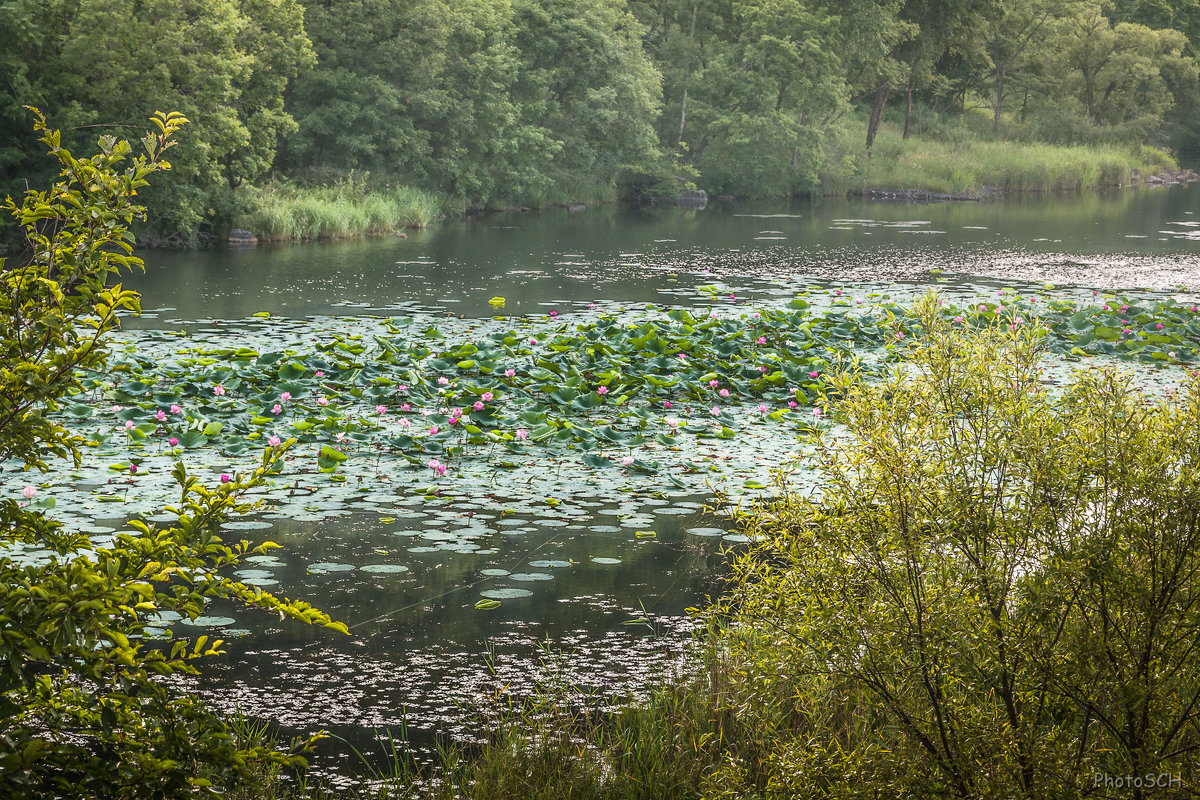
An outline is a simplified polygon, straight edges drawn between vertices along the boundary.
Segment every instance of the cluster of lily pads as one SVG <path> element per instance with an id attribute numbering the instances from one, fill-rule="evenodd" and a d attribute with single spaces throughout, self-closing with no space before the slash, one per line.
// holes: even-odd
<path id="1" fill-rule="evenodd" d="M 484 458 L 494 468 L 514 467 L 514 456 L 537 450 L 576 451 L 584 466 L 654 473 L 658 468 L 650 446 L 679 447 L 682 435 L 729 440 L 751 425 L 784 425 L 792 435 L 819 427 L 828 372 L 857 352 L 885 349 L 920 331 L 902 306 L 889 302 L 864 307 L 836 297 L 826 311 L 814 312 L 808 298 L 799 295 L 784 308 L 768 308 L 734 317 L 705 311 L 651 308 L 633 320 L 607 314 L 570 322 L 556 315 L 467 323 L 452 331 L 406 318 L 381 320 L 362 332 L 335 332 L 292 347 L 265 349 L 186 345 L 167 352 L 172 337 L 146 338 L 111 358 L 108 372 L 83 376 L 91 391 L 62 408 L 62 414 L 90 445 L 125 451 L 115 469 L 137 471 L 139 455 L 154 447 L 171 452 L 206 448 L 233 459 L 270 442 L 296 438 L 301 468 L 333 472 L 355 455 L 399 458 L 439 479 L 467 458 Z M 1071 360 L 1096 353 L 1155 363 L 1190 363 L 1197 358 L 1200 324 L 1196 308 L 1164 299 L 1143 302 L 1101 297 L 1091 306 L 1001 290 L 996 298 L 961 306 L 944 305 L 944 314 L 957 325 L 981 325 L 1000 319 L 1016 326 L 1038 320 L 1048 330 L 1049 348 Z"/>

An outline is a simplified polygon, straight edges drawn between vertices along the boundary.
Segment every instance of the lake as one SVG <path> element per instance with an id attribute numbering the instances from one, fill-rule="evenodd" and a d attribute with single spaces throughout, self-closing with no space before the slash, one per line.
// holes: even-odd
<path id="1" fill-rule="evenodd" d="M 351 638 L 217 605 L 190 627 L 227 638 L 228 656 L 191 685 L 219 706 L 276 722 L 285 733 L 328 729 L 363 749 L 386 730 L 426 747 L 435 733 L 470 738 L 490 697 L 521 696 L 555 680 L 574 685 L 583 703 L 622 703 L 679 663 L 693 626 L 685 611 L 720 590 L 724 549 L 742 547 L 743 539 L 708 508 L 718 491 L 748 500 L 771 491 L 772 471 L 803 454 L 810 433 L 823 427 L 819 384 L 842 350 L 887 340 L 887 309 L 934 285 L 956 302 L 1013 297 L 1091 301 L 1094 291 L 1119 290 L 1147 302 L 1195 302 L 1200 284 L 1200 189 L 1172 188 L 1100 195 L 925 205 L 856 201 L 819 204 L 714 204 L 704 211 L 616 207 L 489 215 L 395 238 L 209 251 L 144 253 L 148 271 L 125 282 L 142 293 L 145 313 L 116 337 L 113 374 L 94 377 L 92 392 L 64 414 L 93 441 L 81 470 L 58 469 L 39 486 L 40 496 L 57 499 L 56 514 L 103 546 L 131 515 L 166 523 L 157 510 L 172 499 L 169 466 L 178 457 L 207 479 L 251 465 L 268 434 L 299 437 L 280 478 L 259 493 L 269 507 L 227 526 L 228 537 L 276 540 L 283 548 L 253 559 L 238 576 L 253 585 L 312 602 L 351 626 Z M 334 740 L 313 760 L 319 771 L 340 781 L 360 768 L 344 744 Z M 622 372 L 642 355 L 661 361 L 650 384 Z M 704 331 L 696 350 L 682 350 L 678 326 Z M 0 492 L 19 492 L 27 478 L 0 472 Z M 816 339 L 809 311 L 836 317 Z M 150 415 L 176 402 L 182 410 L 162 423 Z M 160 630 L 189 631 L 179 620 L 161 619 Z M 791 484 L 811 487 L 801 461 Z M 447 474 L 425 464 L 431 454 L 451 466 Z"/>

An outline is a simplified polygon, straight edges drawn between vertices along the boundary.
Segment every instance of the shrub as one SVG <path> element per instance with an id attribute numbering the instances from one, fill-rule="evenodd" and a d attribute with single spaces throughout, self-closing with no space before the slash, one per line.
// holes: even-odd
<path id="1" fill-rule="evenodd" d="M 34 505 L 0 499 L 0 797 L 69 797 L 174 798 L 211 794 L 247 775 L 253 764 L 299 764 L 304 741 L 285 753 L 260 745 L 239 746 L 225 723 L 193 698 L 172 695 L 154 676 L 196 672 L 193 660 L 219 653 L 221 642 L 203 636 L 151 646 L 140 640 L 145 628 L 170 612 L 195 620 L 210 598 L 226 598 L 344 631 L 345 627 L 302 602 L 286 601 L 223 576 L 220 570 L 275 545 L 224 544 L 218 530 L 224 518 L 249 508 L 242 495 L 271 472 L 289 443 L 266 450 L 258 467 L 210 490 L 177 463 L 173 474 L 182 489 L 174 526 L 153 526 L 137 521 L 109 547 L 95 548 L 86 535 L 68 532 Z M 0 464 L 14 459 L 28 469 L 48 470 L 51 458 L 79 459 L 79 441 L 48 416 L 63 397 L 80 390 L 77 370 L 103 368 L 105 336 L 117 326 L 116 310 L 138 310 L 139 295 L 107 282 L 120 269 L 144 266 L 132 253 L 131 223 L 144 212 L 133 199 L 153 173 L 170 168 L 164 156 L 185 119 L 176 114 L 157 114 L 152 120 L 157 130 L 142 140 L 147 153 L 125 164 L 132 150 L 128 143 L 102 136 L 97 156 L 76 160 L 37 112 L 36 128 L 60 166 L 59 180 L 47 192 L 30 191 L 19 205 L 10 197 L 3 203 L 25 233 L 29 254 L 20 265 L 0 264 Z M 42 550 L 47 556 L 34 564 L 20 565 L 10 556 L 21 548 Z"/>
<path id="2" fill-rule="evenodd" d="M 875 385 L 844 376 L 838 414 L 849 434 L 823 443 L 814 459 L 824 481 L 820 497 L 791 495 L 742 516 L 763 542 L 736 565 L 738 584 L 723 608 L 731 620 L 725 636 L 730 662 L 739 666 L 741 706 L 757 708 L 759 697 L 787 696 L 791 732 L 773 748 L 770 793 L 791 797 L 1072 797 L 1103 790 L 1104 782 L 1159 776 L 1172 785 L 1194 786 L 1200 734 L 1200 677 L 1194 657 L 1200 642 L 1200 454 L 1194 440 L 1200 425 L 1200 380 L 1192 375 L 1171 402 L 1154 403 L 1131 385 L 1130 376 L 1105 369 L 1082 371 L 1058 394 L 1042 383 L 1040 335 L 1026 326 L 1001 325 L 970 334 L 941 319 L 932 296 L 921 303 L 923 334 L 891 378 Z"/>

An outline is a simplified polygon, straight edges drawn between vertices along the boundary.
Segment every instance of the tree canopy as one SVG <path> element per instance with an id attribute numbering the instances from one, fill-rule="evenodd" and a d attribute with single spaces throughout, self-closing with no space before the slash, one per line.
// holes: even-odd
<path id="1" fill-rule="evenodd" d="M 286 181 L 318 187 L 350 178 L 376 187 L 407 186 L 431 192 L 455 209 L 606 199 L 633 192 L 672 193 L 687 179 L 712 192 L 764 196 L 820 192 L 834 163 L 852 150 L 866 157 L 882 124 L 903 125 L 904 136 L 935 134 L 953 123 L 973 135 L 1060 144 L 1130 142 L 1177 146 L 1196 140 L 1198 0 L 607 0 L 36 0 L 0 2 L 0 192 L 22 192 L 26 181 L 48 176 L 26 136 L 26 104 L 37 104 L 76 148 L 99 133 L 120 133 L 159 107 L 178 108 L 193 121 L 176 168 L 146 196 L 149 232 L 219 232 L 237 218 L 251 187 Z"/>

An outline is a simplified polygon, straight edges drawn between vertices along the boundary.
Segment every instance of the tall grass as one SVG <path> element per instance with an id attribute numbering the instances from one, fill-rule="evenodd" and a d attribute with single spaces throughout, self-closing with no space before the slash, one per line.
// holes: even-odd
<path id="1" fill-rule="evenodd" d="M 971 140 L 948 142 L 919 139 L 902 139 L 898 132 L 885 127 L 878 136 L 870 158 L 859 158 L 856 174 L 843 188 L 849 190 L 876 188 L 918 189 L 944 193 L 967 193 L 991 187 L 1007 192 L 1040 192 L 1083 191 L 1128 185 L 1132 168 L 1149 175 L 1177 167 L 1173 159 L 1165 152 L 1144 145 L 1077 145 L 1071 146 Z"/>
<path id="2" fill-rule="evenodd" d="M 256 190 L 249 209 L 237 224 L 266 240 L 287 241 L 345 238 L 396 233 L 408 228 L 424 228 L 442 216 L 441 204 L 433 195 L 418 189 L 407 187 L 368 189 L 352 182 L 327 187 L 307 188 L 285 185 L 272 185 Z"/>

